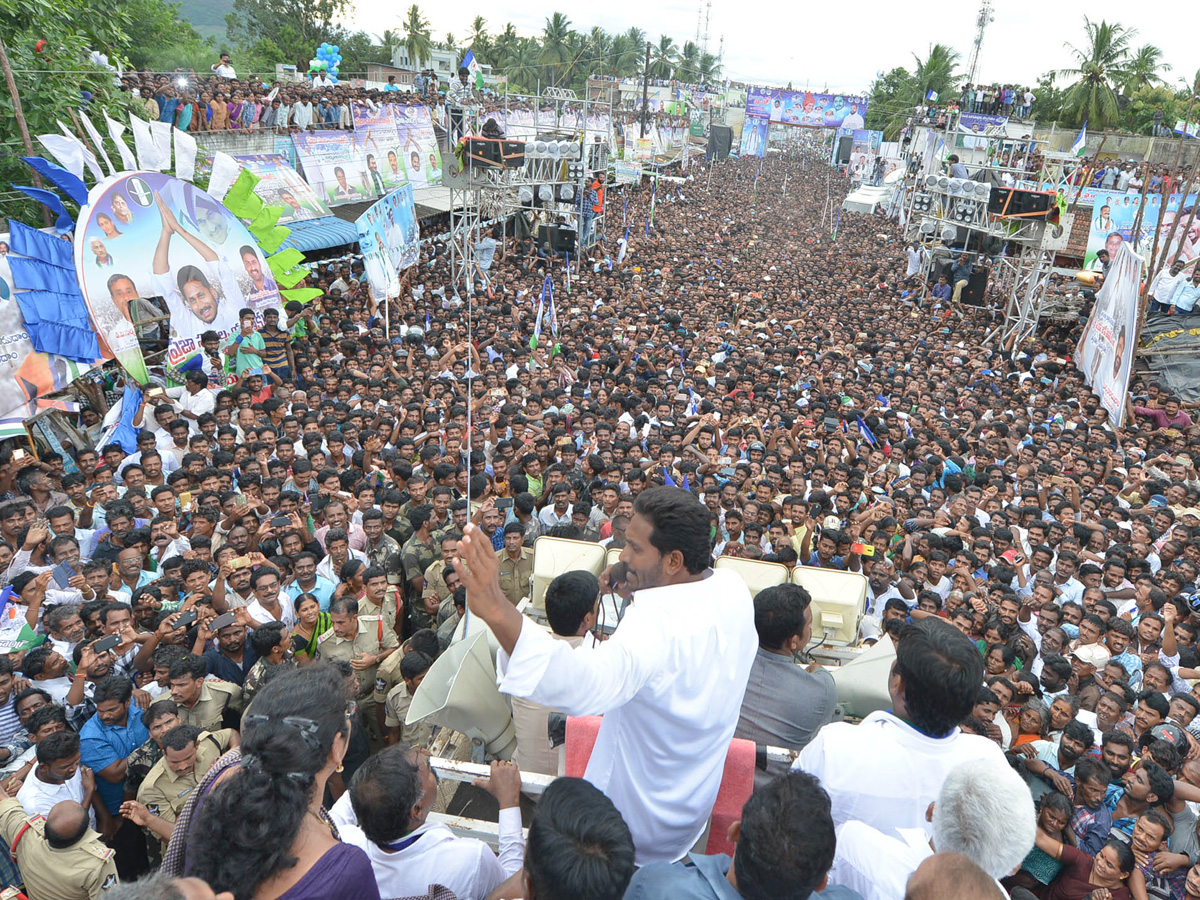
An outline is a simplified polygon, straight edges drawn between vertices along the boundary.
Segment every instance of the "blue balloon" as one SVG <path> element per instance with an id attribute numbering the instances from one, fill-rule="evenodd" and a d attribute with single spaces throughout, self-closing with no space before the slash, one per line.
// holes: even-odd
<path id="1" fill-rule="evenodd" d="M 340 53 L 340 46 L 338 45 L 332 45 L 332 49 L 335 54 Z"/>

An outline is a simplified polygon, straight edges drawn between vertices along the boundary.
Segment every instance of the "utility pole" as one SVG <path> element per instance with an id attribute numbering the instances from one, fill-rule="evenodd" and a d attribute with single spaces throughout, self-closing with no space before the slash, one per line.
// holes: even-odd
<path id="1" fill-rule="evenodd" d="M 642 113 L 640 127 L 640 137 L 645 138 L 646 132 L 648 113 L 648 86 L 651 48 L 651 44 L 648 40 L 646 44 L 645 63 L 643 83 L 643 100 Z"/>

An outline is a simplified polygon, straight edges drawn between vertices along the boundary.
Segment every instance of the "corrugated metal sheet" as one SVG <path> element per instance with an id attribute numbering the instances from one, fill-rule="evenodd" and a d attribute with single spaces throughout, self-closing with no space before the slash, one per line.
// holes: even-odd
<path id="1" fill-rule="evenodd" d="M 336 216 L 328 216 L 315 219 L 290 223 L 291 233 L 280 249 L 295 248 L 303 252 L 317 251 L 349 244 L 358 244 L 358 235 L 355 225 Z"/>

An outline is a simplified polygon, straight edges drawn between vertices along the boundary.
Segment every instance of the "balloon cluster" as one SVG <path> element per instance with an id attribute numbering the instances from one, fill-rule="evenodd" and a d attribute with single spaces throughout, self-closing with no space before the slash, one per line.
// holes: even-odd
<path id="1" fill-rule="evenodd" d="M 339 66 L 342 59 L 339 45 L 331 45 L 323 41 L 317 49 L 315 57 L 309 60 L 309 73 L 314 75 L 323 71 L 335 85 L 338 81 Z"/>

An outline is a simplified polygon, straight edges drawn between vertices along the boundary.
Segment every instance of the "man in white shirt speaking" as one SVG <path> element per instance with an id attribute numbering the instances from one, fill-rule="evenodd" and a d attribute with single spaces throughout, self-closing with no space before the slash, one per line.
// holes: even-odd
<path id="1" fill-rule="evenodd" d="M 602 594 L 614 590 L 633 602 L 613 636 L 598 646 L 571 648 L 521 616 L 500 590 L 497 559 L 486 534 L 468 524 L 455 565 L 466 585 L 469 610 L 490 626 L 502 649 L 498 661 L 500 691 L 576 715 L 605 715 L 584 777 L 607 794 L 631 828 L 638 864 L 681 859 L 703 833 L 715 799 L 758 643 L 749 591 L 740 577 L 711 567 L 710 513 L 695 497 L 677 488 L 659 487 L 643 491 L 636 500 L 621 559 L 627 574 L 612 566 L 599 578 Z"/>
<path id="2" fill-rule="evenodd" d="M 948 773 L 960 763 L 987 757 L 1003 762 L 1003 755 L 995 742 L 981 736 L 963 733 L 958 726 L 970 713 L 984 675 L 982 657 L 974 644 L 954 627 L 936 618 L 927 618 L 903 627 L 889 681 L 892 710 L 871 712 L 860 724 L 835 723 L 824 726 L 792 765 L 817 777 L 831 797 L 835 826 L 857 819 L 891 836 L 899 829 L 923 828 L 927 806 L 935 800 Z"/>

